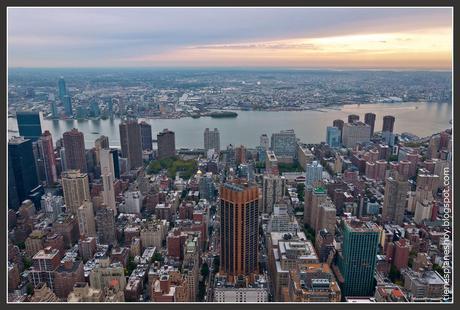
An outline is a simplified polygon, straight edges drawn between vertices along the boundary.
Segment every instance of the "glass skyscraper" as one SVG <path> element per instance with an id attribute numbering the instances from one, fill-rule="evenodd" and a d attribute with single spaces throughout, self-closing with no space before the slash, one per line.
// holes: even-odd
<path id="1" fill-rule="evenodd" d="M 9 181 L 13 186 L 9 189 L 15 189 L 17 193 L 10 193 L 13 199 L 9 199 L 9 203 L 20 203 L 28 198 L 32 191 L 38 187 L 38 180 L 35 160 L 32 145 L 32 141 L 28 139 L 24 139 L 23 137 L 14 137 L 8 141 L 9 170 L 11 169 L 8 174 L 10 179 Z M 9 208 L 16 209 L 20 206 L 18 205 L 10 205 Z"/>
<path id="2" fill-rule="evenodd" d="M 58 82 L 59 99 L 63 100 L 65 95 L 67 95 L 67 93 L 65 81 L 63 77 L 61 77 Z"/>
<path id="3" fill-rule="evenodd" d="M 369 296 L 373 295 L 374 286 L 374 273 L 376 265 L 376 259 L 380 235 L 379 227 L 374 222 L 365 222 L 354 219 L 347 219 L 343 221 L 343 237 L 342 252 L 338 259 L 338 266 L 343 277 L 343 282 L 341 287 L 343 296 Z"/>
<path id="4" fill-rule="evenodd" d="M 336 147 L 340 147 L 341 141 L 341 132 L 339 128 L 335 127 L 328 126 L 327 129 L 327 133 L 326 142 L 329 146 L 334 148 Z"/>
<path id="5" fill-rule="evenodd" d="M 17 112 L 17 122 L 19 131 L 19 135 L 25 138 L 25 139 L 29 139 L 33 141 L 37 141 L 42 134 L 42 130 L 41 125 L 40 116 L 39 112 Z"/>

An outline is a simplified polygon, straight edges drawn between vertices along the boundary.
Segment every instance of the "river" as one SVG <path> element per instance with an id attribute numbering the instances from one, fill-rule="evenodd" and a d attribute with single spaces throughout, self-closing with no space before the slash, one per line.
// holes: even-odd
<path id="1" fill-rule="evenodd" d="M 384 103 L 352 105 L 348 105 L 317 111 L 310 110 L 300 111 L 238 111 L 238 118 L 217 118 L 203 117 L 196 119 L 192 118 L 170 119 L 143 119 L 152 125 L 153 136 L 156 140 L 156 134 L 163 129 L 167 128 L 175 132 L 176 148 L 203 148 L 203 132 L 206 127 L 220 129 L 221 149 L 230 144 L 242 144 L 249 147 L 253 147 L 259 144 L 259 136 L 264 133 L 270 135 L 284 129 L 294 129 L 297 136 L 304 143 L 317 143 L 325 140 L 326 132 L 326 127 L 332 125 L 333 120 L 340 119 L 346 121 L 348 114 L 359 114 L 360 120 L 364 120 L 364 114 L 371 111 L 377 115 L 375 129 L 380 132 L 382 125 L 382 119 L 384 115 L 394 115 L 396 119 L 395 124 L 395 133 L 409 132 L 420 137 L 427 136 L 450 127 L 449 122 L 452 118 L 452 105 L 448 103 L 430 103 L 418 102 L 416 103 Z M 93 147 L 95 139 L 101 135 L 109 136 L 110 147 L 120 147 L 119 136 L 119 128 L 120 118 L 101 120 L 56 120 L 42 119 L 42 130 L 49 130 L 52 134 L 54 143 L 65 132 L 74 127 L 85 133 L 85 143 L 87 148 Z M 8 118 L 8 136 L 18 135 L 16 118 Z"/>

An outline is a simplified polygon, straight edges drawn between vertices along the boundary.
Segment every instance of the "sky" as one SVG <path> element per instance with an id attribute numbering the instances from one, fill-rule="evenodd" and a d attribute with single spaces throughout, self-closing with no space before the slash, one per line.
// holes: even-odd
<path id="1" fill-rule="evenodd" d="M 451 8 L 194 8 L 10 8 L 8 10 L 8 67 L 45 67 L 49 68 L 76 67 L 246 67 L 360 69 L 412 69 L 451 70 L 453 33 Z"/>

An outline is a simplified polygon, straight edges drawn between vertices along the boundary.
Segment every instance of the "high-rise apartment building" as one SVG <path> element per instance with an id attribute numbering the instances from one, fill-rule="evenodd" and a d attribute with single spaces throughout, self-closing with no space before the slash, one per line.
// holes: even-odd
<path id="1" fill-rule="evenodd" d="M 382 214 L 382 220 L 385 222 L 392 222 L 398 225 L 402 225 L 404 218 L 404 212 L 406 208 L 407 195 L 410 189 L 410 186 L 407 180 L 401 180 L 397 177 L 390 176 L 386 180 L 384 192 L 384 200 Z"/>
<path id="2" fill-rule="evenodd" d="M 353 123 L 359 121 L 359 115 L 353 114 L 349 115 L 348 116 L 348 123 Z"/>
<path id="3" fill-rule="evenodd" d="M 38 142 L 39 146 L 40 156 L 42 158 L 44 165 L 44 169 L 46 180 L 47 186 L 53 186 L 57 181 L 56 159 L 54 153 L 54 149 L 52 137 L 51 133 L 47 129 L 43 134 Z"/>
<path id="4" fill-rule="evenodd" d="M 374 132 L 376 116 L 376 114 L 372 113 L 366 113 L 365 116 L 364 123 L 370 126 L 371 128 L 371 137 L 373 136 Z"/>
<path id="5" fill-rule="evenodd" d="M 395 117 L 390 115 L 387 115 L 383 117 L 382 136 L 386 144 L 393 146 L 394 142 L 394 136 L 393 131 L 394 129 Z"/>
<path id="6" fill-rule="evenodd" d="M 162 159 L 175 156 L 176 155 L 175 140 L 175 134 L 174 132 L 167 129 L 165 129 L 157 135 L 158 155 L 158 159 Z"/>
<path id="7" fill-rule="evenodd" d="M 306 165 L 306 185 L 308 186 L 312 186 L 319 181 L 323 180 L 322 179 L 323 168 L 321 164 L 317 161 L 314 161 Z"/>
<path id="8" fill-rule="evenodd" d="M 217 152 L 221 151 L 220 150 L 220 134 L 217 128 L 216 128 L 212 131 L 209 130 L 209 128 L 206 128 L 204 132 L 204 149 L 207 150 L 213 149 Z"/>
<path id="9" fill-rule="evenodd" d="M 116 215 L 112 209 L 105 207 L 98 209 L 96 213 L 96 219 L 97 235 L 99 243 L 104 244 L 112 245 L 116 245 L 117 241 L 116 237 L 115 216 Z"/>
<path id="10" fill-rule="evenodd" d="M 20 136 L 24 137 L 25 139 L 29 139 L 33 141 L 37 141 L 42 134 L 42 130 L 41 125 L 40 116 L 39 112 L 17 112 L 16 115 L 17 123 Z"/>
<path id="11" fill-rule="evenodd" d="M 285 177 L 271 174 L 263 175 L 262 199 L 262 205 L 259 212 L 271 214 L 272 213 L 274 205 L 280 201 L 284 197 L 286 189 L 286 181 Z"/>
<path id="12" fill-rule="evenodd" d="M 102 149 L 108 149 L 109 147 L 109 140 L 107 136 L 101 135 L 100 137 L 95 140 L 95 146 L 96 162 L 99 166 L 100 162 L 100 154 Z"/>
<path id="13" fill-rule="evenodd" d="M 142 144 L 140 126 L 136 120 L 128 120 L 123 122 L 119 124 L 120 139 L 122 156 L 128 159 L 128 169 L 135 169 L 143 166 L 142 151 Z"/>
<path id="14" fill-rule="evenodd" d="M 356 122 L 348 123 L 344 124 L 342 135 L 342 143 L 345 147 L 350 148 L 354 147 L 356 144 L 360 143 L 369 142 L 371 133 L 371 127 L 368 125 L 358 121 L 354 121 Z"/>
<path id="15" fill-rule="evenodd" d="M 65 204 L 67 209 L 76 214 L 77 210 L 83 203 L 86 200 L 91 201 L 90 193 L 88 176 L 86 173 L 82 173 L 77 170 L 69 170 L 62 173 L 62 185 Z"/>
<path id="16" fill-rule="evenodd" d="M 77 218 L 79 227 L 80 235 L 87 237 L 96 237 L 96 231 L 94 211 L 92 202 L 88 201 L 84 201 L 82 205 L 77 209 Z"/>
<path id="17" fill-rule="evenodd" d="M 344 281 L 342 283 L 342 294 L 345 296 L 372 296 L 374 288 L 374 276 L 378 246 L 380 238 L 380 229 L 375 223 L 359 221 L 355 219 L 345 219 L 342 224 L 343 241 L 341 254 L 339 255 L 338 264 L 339 269 Z"/>
<path id="18" fill-rule="evenodd" d="M 152 142 L 152 130 L 151 125 L 144 121 L 143 121 L 138 125 L 140 126 L 141 140 L 142 146 L 142 150 L 151 150 L 153 149 Z"/>
<path id="19" fill-rule="evenodd" d="M 274 153 L 278 156 L 289 156 L 295 158 L 297 150 L 297 141 L 295 133 L 293 129 L 283 130 L 278 133 L 273 133 L 271 137 L 271 148 Z"/>
<path id="20" fill-rule="evenodd" d="M 66 165 L 66 169 L 71 170 L 75 169 L 80 170 L 81 173 L 87 173 L 87 164 L 86 160 L 85 149 L 84 134 L 75 128 L 71 129 L 73 130 L 68 131 L 63 134 L 63 140 L 64 144 Z"/>
<path id="21" fill-rule="evenodd" d="M 221 215 L 221 251 L 220 268 L 222 273 L 227 275 L 228 279 L 234 279 L 239 276 L 250 276 L 258 271 L 258 212 L 259 196 L 257 186 L 246 184 L 237 184 L 225 183 L 221 188 L 220 193 Z"/>

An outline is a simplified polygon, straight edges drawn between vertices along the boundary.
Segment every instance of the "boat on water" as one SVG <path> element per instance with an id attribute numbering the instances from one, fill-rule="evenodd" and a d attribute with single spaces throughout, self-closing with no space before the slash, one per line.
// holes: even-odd
<path id="1" fill-rule="evenodd" d="M 91 134 L 98 134 L 100 133 L 96 131 L 92 131 L 94 132 L 91 132 Z"/>
<path id="2" fill-rule="evenodd" d="M 210 117 L 215 118 L 234 118 L 238 116 L 239 115 L 235 112 L 227 111 L 220 111 L 216 112 L 212 112 L 208 114 Z"/>

